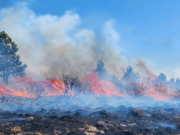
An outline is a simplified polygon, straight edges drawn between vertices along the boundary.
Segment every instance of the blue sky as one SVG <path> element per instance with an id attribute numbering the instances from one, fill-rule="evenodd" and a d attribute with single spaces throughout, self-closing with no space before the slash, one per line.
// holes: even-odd
<path id="1" fill-rule="evenodd" d="M 152 65 L 152 67 L 156 69 L 164 72 L 174 70 L 180 68 L 180 64 L 179 60 L 180 54 L 180 2 L 179 0 L 52 0 L 54 1 L 46 0 L 24 0 L 23 2 L 29 2 L 29 8 L 33 10 L 36 14 L 41 15 L 47 14 L 58 15 L 63 15 L 65 11 L 70 10 L 74 11 L 80 16 L 83 23 L 80 27 L 84 27 L 95 30 L 95 31 L 98 36 L 101 27 L 105 21 L 113 19 L 115 23 L 114 27 L 121 37 L 120 44 L 124 51 L 121 53 L 128 59 L 138 59 L 140 58 L 145 60 Z M 1 4 L 0 8 L 8 7 L 13 5 L 18 2 L 22 2 L 22 0 L 0 0 Z"/>

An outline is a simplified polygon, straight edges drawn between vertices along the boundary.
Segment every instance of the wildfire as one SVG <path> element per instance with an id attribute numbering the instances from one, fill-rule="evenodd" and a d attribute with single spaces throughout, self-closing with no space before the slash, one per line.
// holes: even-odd
<path id="1" fill-rule="evenodd" d="M 92 92 L 96 94 L 98 96 L 124 96 L 123 94 L 118 91 L 117 90 L 116 86 L 111 82 L 106 80 L 99 80 L 98 75 L 98 73 L 96 72 L 94 72 L 88 76 L 85 80 L 89 82 L 92 85 L 90 85 Z"/>
<path id="2" fill-rule="evenodd" d="M 174 92 L 170 89 L 170 86 L 163 84 L 161 87 L 158 85 L 153 86 L 148 83 L 145 83 L 146 86 L 142 87 L 139 85 L 135 83 L 131 84 L 127 89 L 122 88 L 113 83 L 109 80 L 100 79 L 98 73 L 96 72 L 92 72 L 88 77 L 82 80 L 82 85 L 78 88 L 74 87 L 72 83 L 71 86 L 66 84 L 61 78 L 41 80 L 34 80 L 31 78 L 20 78 L 22 77 L 15 78 L 15 83 L 13 88 L 11 88 L 4 84 L 0 85 L 0 95 L 1 97 L 5 95 L 18 96 L 29 98 L 35 98 L 43 96 L 69 96 L 71 97 L 83 95 L 90 92 L 91 93 L 97 96 L 114 96 L 118 97 L 127 96 L 143 96 L 141 95 L 153 97 L 158 100 L 167 100 L 171 98 L 178 97 L 180 95 Z M 147 89 L 142 89 L 145 88 Z"/>

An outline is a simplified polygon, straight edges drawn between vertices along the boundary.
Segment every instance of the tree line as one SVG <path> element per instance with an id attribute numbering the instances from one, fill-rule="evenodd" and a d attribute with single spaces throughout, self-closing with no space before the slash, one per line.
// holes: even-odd
<path id="1" fill-rule="evenodd" d="M 129 85 L 131 83 L 137 83 L 138 85 L 140 77 L 139 74 L 134 72 L 132 68 L 132 67 L 129 66 L 127 69 L 127 70 L 121 79 L 120 79 L 114 75 L 111 75 L 107 73 L 109 72 L 105 69 L 104 64 L 101 60 L 100 60 L 97 65 L 96 70 L 95 68 L 95 72 L 98 72 L 101 79 L 105 79 L 110 80 L 110 81 L 115 83 L 118 84 L 118 83 L 122 85 L 121 86 L 124 84 L 125 85 Z M 159 73 L 161 74 L 157 77 L 162 83 L 167 84 L 171 84 L 177 88 L 180 88 L 180 79 L 176 79 L 176 82 L 173 78 L 168 81 L 165 74 L 163 73 Z M 155 83 L 156 85 L 156 82 Z"/>
<path id="2" fill-rule="evenodd" d="M 27 65 L 22 63 L 20 60 L 20 56 L 16 54 L 18 50 L 18 48 L 16 44 L 12 40 L 5 31 L 1 31 L 3 32 L 0 32 L 0 77 L 2 77 L 4 83 L 8 84 L 8 79 L 11 77 L 21 76 L 25 76 L 25 70 L 27 67 Z M 97 64 L 97 66 L 95 70 L 94 71 L 99 73 L 99 76 L 100 78 L 109 80 L 115 83 L 119 82 L 124 83 L 131 82 L 138 83 L 140 78 L 139 74 L 134 72 L 131 66 L 128 67 L 126 72 L 121 79 L 120 81 L 119 78 L 114 75 L 110 75 L 104 66 L 104 63 L 100 60 Z M 177 79 L 175 82 L 173 78 L 169 81 L 167 81 L 166 76 L 164 73 L 161 73 L 157 78 L 165 83 L 168 83 L 173 84 L 179 87 L 180 87 L 180 79 Z"/>

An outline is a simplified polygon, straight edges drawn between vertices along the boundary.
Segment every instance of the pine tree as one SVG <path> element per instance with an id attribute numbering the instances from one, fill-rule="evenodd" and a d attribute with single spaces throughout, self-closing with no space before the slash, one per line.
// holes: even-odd
<path id="1" fill-rule="evenodd" d="M 97 69 L 96 67 L 95 71 L 100 73 L 105 74 L 107 73 L 106 69 L 104 67 L 104 63 L 100 60 L 97 64 Z"/>
<path id="2" fill-rule="evenodd" d="M 122 81 L 134 83 L 137 83 L 139 81 L 140 77 L 138 73 L 134 73 L 132 68 L 129 66 L 127 69 L 127 71 L 124 75 L 122 79 Z"/>
<path id="3" fill-rule="evenodd" d="M 0 76 L 3 77 L 3 82 L 7 84 L 8 84 L 8 81 L 9 77 L 16 76 L 20 76 L 18 75 L 24 76 L 25 74 L 25 69 L 27 66 L 26 64 L 22 65 L 22 62 L 20 60 L 20 56 L 15 53 L 19 50 L 18 49 L 17 46 L 7 34 L 3 31 L 4 32 L 0 32 L 0 74 L 1 72 Z"/>
<path id="4" fill-rule="evenodd" d="M 108 71 L 105 69 L 104 64 L 101 60 L 97 63 L 97 69 L 96 67 L 95 72 L 98 72 L 99 73 L 99 77 L 102 79 L 109 79 Z"/>
<path id="5" fill-rule="evenodd" d="M 158 76 L 158 80 L 159 79 L 165 83 L 167 82 L 166 77 L 167 76 L 163 73 L 162 73 Z"/>

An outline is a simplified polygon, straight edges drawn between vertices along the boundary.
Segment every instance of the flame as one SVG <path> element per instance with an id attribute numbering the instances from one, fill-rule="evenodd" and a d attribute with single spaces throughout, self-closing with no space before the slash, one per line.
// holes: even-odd
<path id="1" fill-rule="evenodd" d="M 119 90 L 118 92 L 116 87 L 112 82 L 105 80 L 99 80 L 98 75 L 98 73 L 96 72 L 91 73 L 88 77 L 88 78 L 84 79 L 87 81 L 91 84 L 91 88 L 92 92 L 96 94 L 98 96 L 125 96 L 119 92 Z"/>
<path id="2" fill-rule="evenodd" d="M 167 100 L 173 98 L 180 97 L 180 95 L 172 89 L 173 85 L 164 84 L 164 83 L 153 76 L 155 80 L 151 79 L 151 81 L 145 81 L 141 84 L 131 83 L 125 88 L 114 83 L 113 83 L 109 80 L 105 80 L 100 78 L 97 72 L 92 72 L 89 76 L 85 78 L 81 81 L 81 85 L 77 88 L 70 86 L 69 86 L 60 78 L 49 79 L 43 80 L 35 80 L 31 78 L 25 77 L 24 78 L 18 77 L 14 80 L 15 84 L 14 84 L 13 88 L 9 87 L 5 84 L 0 85 L 0 95 L 1 97 L 5 95 L 18 96 L 29 98 L 35 98 L 43 96 L 66 96 L 71 97 L 78 96 L 82 96 L 89 92 L 92 93 L 97 96 L 113 96 L 117 97 L 132 96 L 148 96 L 158 100 Z M 156 84 L 154 85 L 153 81 L 156 81 Z"/>

